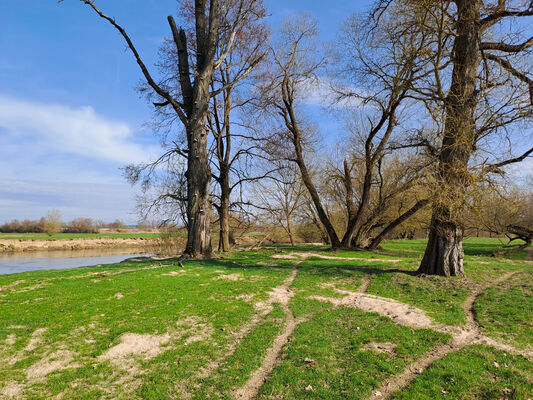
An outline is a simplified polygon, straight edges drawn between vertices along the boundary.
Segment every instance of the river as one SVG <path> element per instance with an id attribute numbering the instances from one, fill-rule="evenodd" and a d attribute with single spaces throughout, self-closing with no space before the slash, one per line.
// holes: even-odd
<path id="1" fill-rule="evenodd" d="M 29 271 L 56 269 L 62 269 L 103 264 L 118 263 L 128 258 L 152 255 L 147 253 L 142 254 L 140 248 L 128 249 L 97 249 L 75 250 L 59 250 L 0 253 L 0 274 L 8 274 Z"/>

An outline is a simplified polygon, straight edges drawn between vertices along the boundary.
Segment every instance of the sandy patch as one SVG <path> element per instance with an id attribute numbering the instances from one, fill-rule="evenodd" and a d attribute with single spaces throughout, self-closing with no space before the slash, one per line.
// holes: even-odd
<path id="1" fill-rule="evenodd" d="M 32 334 L 30 340 L 28 344 L 25 348 L 24 350 L 27 351 L 32 351 L 41 343 L 43 339 L 42 337 L 43 333 L 48 329 L 46 328 L 37 328 Z"/>
<path id="2" fill-rule="evenodd" d="M 22 397 L 23 389 L 24 391 L 24 386 L 20 384 L 14 383 L 10 383 L 3 387 L 0 393 L 2 394 L 2 398 L 11 399 L 19 399 Z"/>
<path id="3" fill-rule="evenodd" d="M 14 345 L 16 342 L 16 335 L 14 334 L 9 334 L 4 342 L 9 345 Z"/>
<path id="4" fill-rule="evenodd" d="M 100 362 L 108 360 L 116 365 L 120 365 L 125 358 L 134 355 L 140 355 L 145 360 L 150 359 L 155 357 L 163 352 L 162 346 L 170 341 L 171 337 L 168 333 L 160 335 L 125 333 L 120 337 L 120 343 L 112 347 L 100 356 L 97 358 Z"/>
<path id="5" fill-rule="evenodd" d="M 332 256 L 311 252 L 293 252 L 286 255 L 273 255 L 272 258 L 287 259 L 298 259 L 298 257 L 305 259 L 312 257 L 329 260 L 337 260 L 341 261 L 344 260 L 348 260 L 372 262 L 386 262 L 397 263 L 401 260 L 397 259 L 384 259 L 374 258 L 352 257 L 346 257 Z"/>
<path id="6" fill-rule="evenodd" d="M 17 280 L 19 281 L 15 281 L 5 286 L 1 287 L 0 288 L 0 292 L 9 290 L 10 289 L 16 286 L 25 282 L 25 280 Z"/>
<path id="7" fill-rule="evenodd" d="M 232 274 L 224 275 L 220 275 L 212 279 L 215 280 L 223 280 L 236 281 L 243 280 L 242 274 L 238 273 L 234 273 Z"/>
<path id="8" fill-rule="evenodd" d="M 116 299 L 121 299 L 125 296 L 121 293 L 120 292 L 116 293 L 113 297 Z"/>
<path id="9" fill-rule="evenodd" d="M 31 366 L 27 369 L 26 373 L 28 378 L 33 379 L 38 378 L 42 378 L 50 373 L 55 371 L 68 369 L 72 368 L 76 368 L 80 366 L 79 364 L 73 364 L 72 361 L 75 355 L 70 351 L 64 350 L 60 350 L 47 356 Z"/>
<path id="10" fill-rule="evenodd" d="M 256 265 L 267 266 L 271 267 L 273 266 L 277 266 L 277 264 L 275 263 L 270 263 L 261 261 L 256 263 L 258 264 Z"/>
<path id="11" fill-rule="evenodd" d="M 361 351 L 373 351 L 379 353 L 384 353 L 392 355 L 394 355 L 396 346 L 394 343 L 387 342 L 381 343 L 373 342 L 369 342 L 371 343 L 366 343 L 361 349 Z"/>
<path id="12" fill-rule="evenodd" d="M 235 297 L 236 300 L 242 300 L 246 302 L 252 301 L 251 300 L 255 297 L 253 296 L 255 295 L 251 294 L 243 293 L 245 294 L 241 294 Z"/>
<path id="13" fill-rule="evenodd" d="M 152 359 L 167 350 L 172 348 L 171 343 L 176 340 L 185 336 L 190 335 L 185 340 L 185 345 L 204 340 L 214 333 L 212 327 L 204 322 L 200 317 L 192 316 L 182 320 L 178 321 L 175 328 L 170 328 L 168 332 L 159 335 L 128 333 L 123 334 L 120 338 L 120 343 L 110 348 L 97 358 L 101 362 L 108 360 L 115 366 L 132 371 L 143 372 L 132 365 L 132 358 L 136 357 L 140 357 L 144 360 Z"/>
<path id="14" fill-rule="evenodd" d="M 187 272 L 183 269 L 176 271 L 172 271 L 168 273 L 161 274 L 161 276 L 177 276 L 184 272 Z"/>
<path id="15" fill-rule="evenodd" d="M 343 306 L 357 308 L 367 312 L 375 312 L 381 315 L 392 319 L 401 325 L 419 328 L 431 328 L 435 326 L 433 320 L 427 316 L 423 310 L 417 308 L 404 303 L 399 302 L 392 299 L 361 293 L 357 293 L 338 289 L 334 291 L 347 296 L 340 298 L 332 298 L 320 296 L 311 296 L 308 298 L 331 303 L 336 307 Z"/>
<path id="16" fill-rule="evenodd" d="M 298 257 L 294 255 L 290 254 L 285 255 L 283 254 L 275 254 L 277 255 L 273 255 L 272 258 L 279 259 L 298 259 Z"/>

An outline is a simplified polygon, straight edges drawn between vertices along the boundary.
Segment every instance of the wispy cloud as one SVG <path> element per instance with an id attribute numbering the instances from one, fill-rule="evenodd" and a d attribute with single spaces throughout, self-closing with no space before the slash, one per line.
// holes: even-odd
<path id="1" fill-rule="evenodd" d="M 0 126 L 9 138 L 4 137 L 3 142 L 14 143 L 28 142 L 32 146 L 38 146 L 43 150 L 67 153 L 88 158 L 105 160 L 123 163 L 127 163 L 147 161 L 157 153 L 157 146 L 144 146 L 137 141 L 133 131 L 128 124 L 120 121 L 114 121 L 99 114 L 91 107 L 72 108 L 68 106 L 52 104 L 44 104 L 26 100 L 22 100 L 0 94 Z"/>

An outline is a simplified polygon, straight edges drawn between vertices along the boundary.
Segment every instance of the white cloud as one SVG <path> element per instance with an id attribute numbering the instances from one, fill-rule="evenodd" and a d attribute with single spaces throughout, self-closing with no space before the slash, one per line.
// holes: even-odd
<path id="1" fill-rule="evenodd" d="M 153 145 L 145 146 L 135 141 L 135 136 L 131 128 L 127 123 L 111 120 L 100 115 L 91 107 L 72 108 L 67 106 L 51 104 L 44 104 L 26 100 L 22 100 L 0 94 L 0 125 L 10 138 L 4 138 L 3 142 L 19 143 L 23 141 L 31 141 L 33 146 L 38 146 L 43 150 L 61 152 L 95 159 L 108 160 L 124 164 L 147 161 L 157 153 L 158 147 Z"/>

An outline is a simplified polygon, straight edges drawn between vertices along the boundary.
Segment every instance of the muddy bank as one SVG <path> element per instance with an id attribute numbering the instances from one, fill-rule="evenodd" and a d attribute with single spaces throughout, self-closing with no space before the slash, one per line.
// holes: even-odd
<path id="1" fill-rule="evenodd" d="M 0 240 L 0 253 L 9 252 L 23 252 L 32 251 L 55 250 L 74 250 L 93 249 L 132 248 L 137 248 L 146 250 L 153 248 L 159 244 L 159 238 L 79 238 L 75 239 L 41 240 Z"/>

